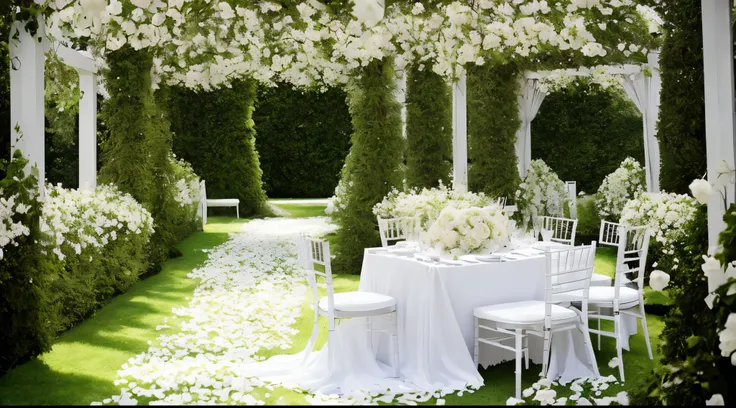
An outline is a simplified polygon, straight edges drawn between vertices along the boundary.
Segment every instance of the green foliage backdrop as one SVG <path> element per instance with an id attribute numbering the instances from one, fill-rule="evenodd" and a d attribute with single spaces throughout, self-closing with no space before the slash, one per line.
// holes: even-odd
<path id="1" fill-rule="evenodd" d="M 543 159 L 558 175 L 562 180 L 576 180 L 578 192 L 594 193 L 607 175 L 616 170 L 624 158 L 631 156 L 641 163 L 644 163 L 643 128 L 641 116 L 631 101 L 625 96 L 620 88 L 602 89 L 599 85 L 579 83 L 549 94 L 544 100 L 536 117 L 532 122 L 532 159 Z"/>
<path id="2" fill-rule="evenodd" d="M 362 262 L 364 248 L 380 245 L 376 219 L 372 212 L 372 207 L 390 191 L 391 187 L 400 185 L 402 178 L 399 168 L 402 158 L 404 143 L 401 134 L 401 108 L 394 95 L 396 87 L 396 76 L 391 61 L 373 61 L 361 71 L 361 76 L 352 82 L 348 94 L 348 99 L 354 132 L 351 138 L 352 145 L 341 175 L 341 183 L 346 190 L 345 195 L 346 208 L 332 213 L 333 220 L 338 227 L 335 252 L 337 256 L 333 265 L 336 272 L 359 274 Z"/>
<path id="3" fill-rule="evenodd" d="M 518 108 L 516 103 L 518 88 L 517 76 L 520 71 L 515 64 L 497 65 L 468 66 L 467 77 L 468 154 L 470 162 L 468 178 L 470 190 L 477 192 L 483 192 L 493 197 L 513 197 L 520 182 L 515 149 L 516 132 L 519 128 Z"/>
<path id="4" fill-rule="evenodd" d="M 405 155 L 406 161 L 406 182 L 409 187 L 428 188 L 437 187 L 439 179 L 448 186 L 452 169 L 452 101 L 451 88 L 445 83 L 444 79 L 427 68 L 420 70 L 416 67 L 412 67 L 407 73 L 406 102 L 406 139 L 407 143 Z"/>
<path id="5" fill-rule="evenodd" d="M 331 196 L 339 180 L 339 175 L 349 148 L 352 127 L 345 92 L 339 89 L 331 89 L 326 92 L 301 92 L 288 85 L 276 87 L 258 86 L 258 97 L 253 118 L 257 132 L 256 145 L 263 174 L 263 185 L 269 197 L 293 197 L 316 198 Z"/>

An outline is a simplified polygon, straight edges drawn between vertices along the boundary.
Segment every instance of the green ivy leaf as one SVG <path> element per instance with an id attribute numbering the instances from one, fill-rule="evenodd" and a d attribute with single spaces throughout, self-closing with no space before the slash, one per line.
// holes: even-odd
<path id="1" fill-rule="evenodd" d="M 693 348 L 697 345 L 699 344 L 702 339 L 702 337 L 693 335 L 694 336 L 690 336 L 686 341 L 688 345 L 689 348 Z"/>

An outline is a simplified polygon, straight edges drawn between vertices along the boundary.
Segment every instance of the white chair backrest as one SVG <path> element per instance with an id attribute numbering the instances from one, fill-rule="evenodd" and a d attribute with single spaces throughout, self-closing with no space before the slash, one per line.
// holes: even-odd
<path id="1" fill-rule="evenodd" d="M 577 194 L 576 185 L 576 181 L 565 181 L 565 190 L 568 195 L 569 205 L 570 217 L 577 220 L 576 211 Z"/>
<path id="2" fill-rule="evenodd" d="M 589 288 L 594 266 L 596 245 L 594 240 L 590 245 L 579 246 L 567 249 L 557 250 L 549 249 L 545 252 L 546 262 L 545 302 L 549 305 L 561 302 L 573 302 L 577 301 L 584 302 L 582 310 L 586 310 Z"/>
<path id="3" fill-rule="evenodd" d="M 503 208 L 506 206 L 507 198 L 506 196 L 502 196 L 504 197 L 500 197 L 497 199 L 497 203 Z"/>
<path id="4" fill-rule="evenodd" d="M 201 179 L 200 184 L 200 197 L 199 210 L 198 212 L 201 217 L 202 221 L 203 229 L 204 231 L 204 226 L 207 222 L 207 197 L 206 192 L 205 181 Z"/>
<path id="5" fill-rule="evenodd" d="M 601 224 L 599 234 L 599 243 L 606 245 L 613 246 L 618 246 L 620 238 L 619 233 L 619 229 L 621 226 L 621 224 L 603 220 L 601 220 Z"/>
<path id="6" fill-rule="evenodd" d="M 644 285 L 644 273 L 646 266 L 650 236 L 650 233 L 647 226 L 632 227 L 620 225 L 618 229 L 619 241 L 616 264 L 616 269 L 614 281 L 615 293 L 616 300 L 618 299 L 620 288 L 623 282 L 631 281 L 636 283 L 638 292 L 642 293 Z M 626 278 L 624 274 L 633 274 L 633 279 Z"/>
<path id="7" fill-rule="evenodd" d="M 318 279 L 320 277 L 324 278 L 327 292 L 328 316 L 329 320 L 330 330 L 334 329 L 334 293 L 330 257 L 329 243 L 326 241 L 312 238 L 302 235 L 299 240 L 298 245 L 299 263 L 305 270 L 308 283 L 313 293 L 315 311 L 318 310 L 320 301 Z M 324 272 L 315 270 L 315 265 L 323 266 Z"/>
<path id="8" fill-rule="evenodd" d="M 577 219 L 571 219 L 545 216 L 543 219 L 543 228 L 554 231 L 553 233 L 551 241 L 569 245 L 574 245 L 576 232 L 577 223 Z"/>
<path id="9" fill-rule="evenodd" d="M 418 217 L 403 217 L 387 219 L 384 219 L 379 216 L 377 218 L 382 246 L 387 247 L 390 242 L 404 240 L 408 239 L 408 235 L 415 231 L 419 223 Z"/>

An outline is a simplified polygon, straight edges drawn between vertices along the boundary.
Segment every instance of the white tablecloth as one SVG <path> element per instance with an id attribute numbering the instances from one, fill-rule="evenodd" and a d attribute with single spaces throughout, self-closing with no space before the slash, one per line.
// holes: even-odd
<path id="1" fill-rule="evenodd" d="M 386 294 L 396 298 L 400 332 L 399 332 L 401 371 L 408 380 L 420 384 L 434 384 L 442 382 L 474 382 L 481 379 L 472 360 L 474 334 L 473 311 L 474 307 L 524 300 L 544 300 L 545 261 L 542 256 L 506 262 L 471 264 L 459 266 L 440 265 L 419 261 L 413 258 L 386 254 L 382 249 L 366 249 L 359 290 Z M 593 362 L 589 362 L 583 347 L 582 332 L 576 331 L 555 334 L 548 377 L 568 380 L 581 377 L 594 378 Z M 481 351 L 481 365 L 486 366 L 513 358 L 514 353 L 482 344 Z M 542 341 L 530 335 L 530 355 L 533 360 L 542 361 Z M 387 339 L 376 338 L 379 348 L 379 358 L 387 362 Z"/>

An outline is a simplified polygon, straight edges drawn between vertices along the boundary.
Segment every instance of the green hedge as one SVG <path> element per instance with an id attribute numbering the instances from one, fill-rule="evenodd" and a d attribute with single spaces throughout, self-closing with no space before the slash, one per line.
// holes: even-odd
<path id="1" fill-rule="evenodd" d="M 409 187 L 428 188 L 437 187 L 440 179 L 444 185 L 449 185 L 452 168 L 452 101 L 451 88 L 447 84 L 444 79 L 427 68 L 420 70 L 413 66 L 407 73 L 406 100 L 406 137 L 407 145 L 405 154 L 406 162 L 406 182 Z"/>
<path id="2" fill-rule="evenodd" d="M 312 91 L 298 91 L 287 85 L 272 87 L 260 85 L 258 89 L 258 96 L 253 117 L 257 133 L 256 144 L 263 173 L 263 185 L 269 197 L 299 197 L 318 198 L 331 196 L 339 180 L 339 175 L 349 148 L 350 135 L 352 130 L 345 92 L 339 89 L 331 89 L 323 93 Z"/>
<path id="3" fill-rule="evenodd" d="M 10 26 L 12 22 L 11 7 L 10 2 L 5 1 L 0 3 L 0 158 L 5 159 L 10 159 L 10 133 L 11 129 L 10 122 L 10 67 L 9 50 L 7 46 L 7 42 L 10 32 Z"/>
<path id="4" fill-rule="evenodd" d="M 498 65 L 488 64 L 481 66 L 469 66 L 467 72 L 468 157 L 470 161 L 468 178 L 470 190 L 477 192 L 483 192 L 493 197 L 502 197 L 513 198 L 520 181 L 515 150 L 516 133 L 520 126 L 517 103 L 518 81 L 519 68 L 515 64 Z"/>
<path id="5" fill-rule="evenodd" d="M 373 206 L 384 198 L 393 186 L 399 186 L 403 177 L 399 169 L 405 144 L 401 135 L 401 105 L 395 100 L 396 78 L 392 60 L 386 61 L 373 61 L 360 72 L 360 76 L 351 83 L 348 93 L 348 99 L 354 132 L 351 138 L 352 145 L 341 175 L 340 188 L 344 189 L 344 193 L 338 193 L 344 206 L 331 214 L 334 223 L 338 226 L 335 251 L 336 257 L 333 265 L 336 272 L 359 274 L 362 263 L 364 248 L 380 245 L 376 219 L 372 212 Z"/>
<path id="6" fill-rule="evenodd" d="M 557 173 L 562 180 L 576 180 L 578 192 L 595 193 L 605 177 L 617 169 L 622 161 L 629 155 L 643 164 L 644 157 L 642 116 L 620 88 L 601 89 L 600 85 L 577 83 L 552 93 L 545 97 L 537 115 L 532 122 L 532 159 L 541 158 Z"/>
<path id="7" fill-rule="evenodd" d="M 177 157 L 182 158 L 191 164 L 194 170 L 206 183 L 207 197 L 211 199 L 224 198 L 239 198 L 241 216 L 267 213 L 266 198 L 261 179 L 262 175 L 254 140 L 255 136 L 254 123 L 252 117 L 256 92 L 255 81 L 239 81 L 232 84 L 232 88 L 224 88 L 210 92 L 201 92 L 180 88 L 166 88 L 160 95 L 160 100 L 165 104 L 168 118 L 172 121 L 174 136 L 173 150 Z"/>

